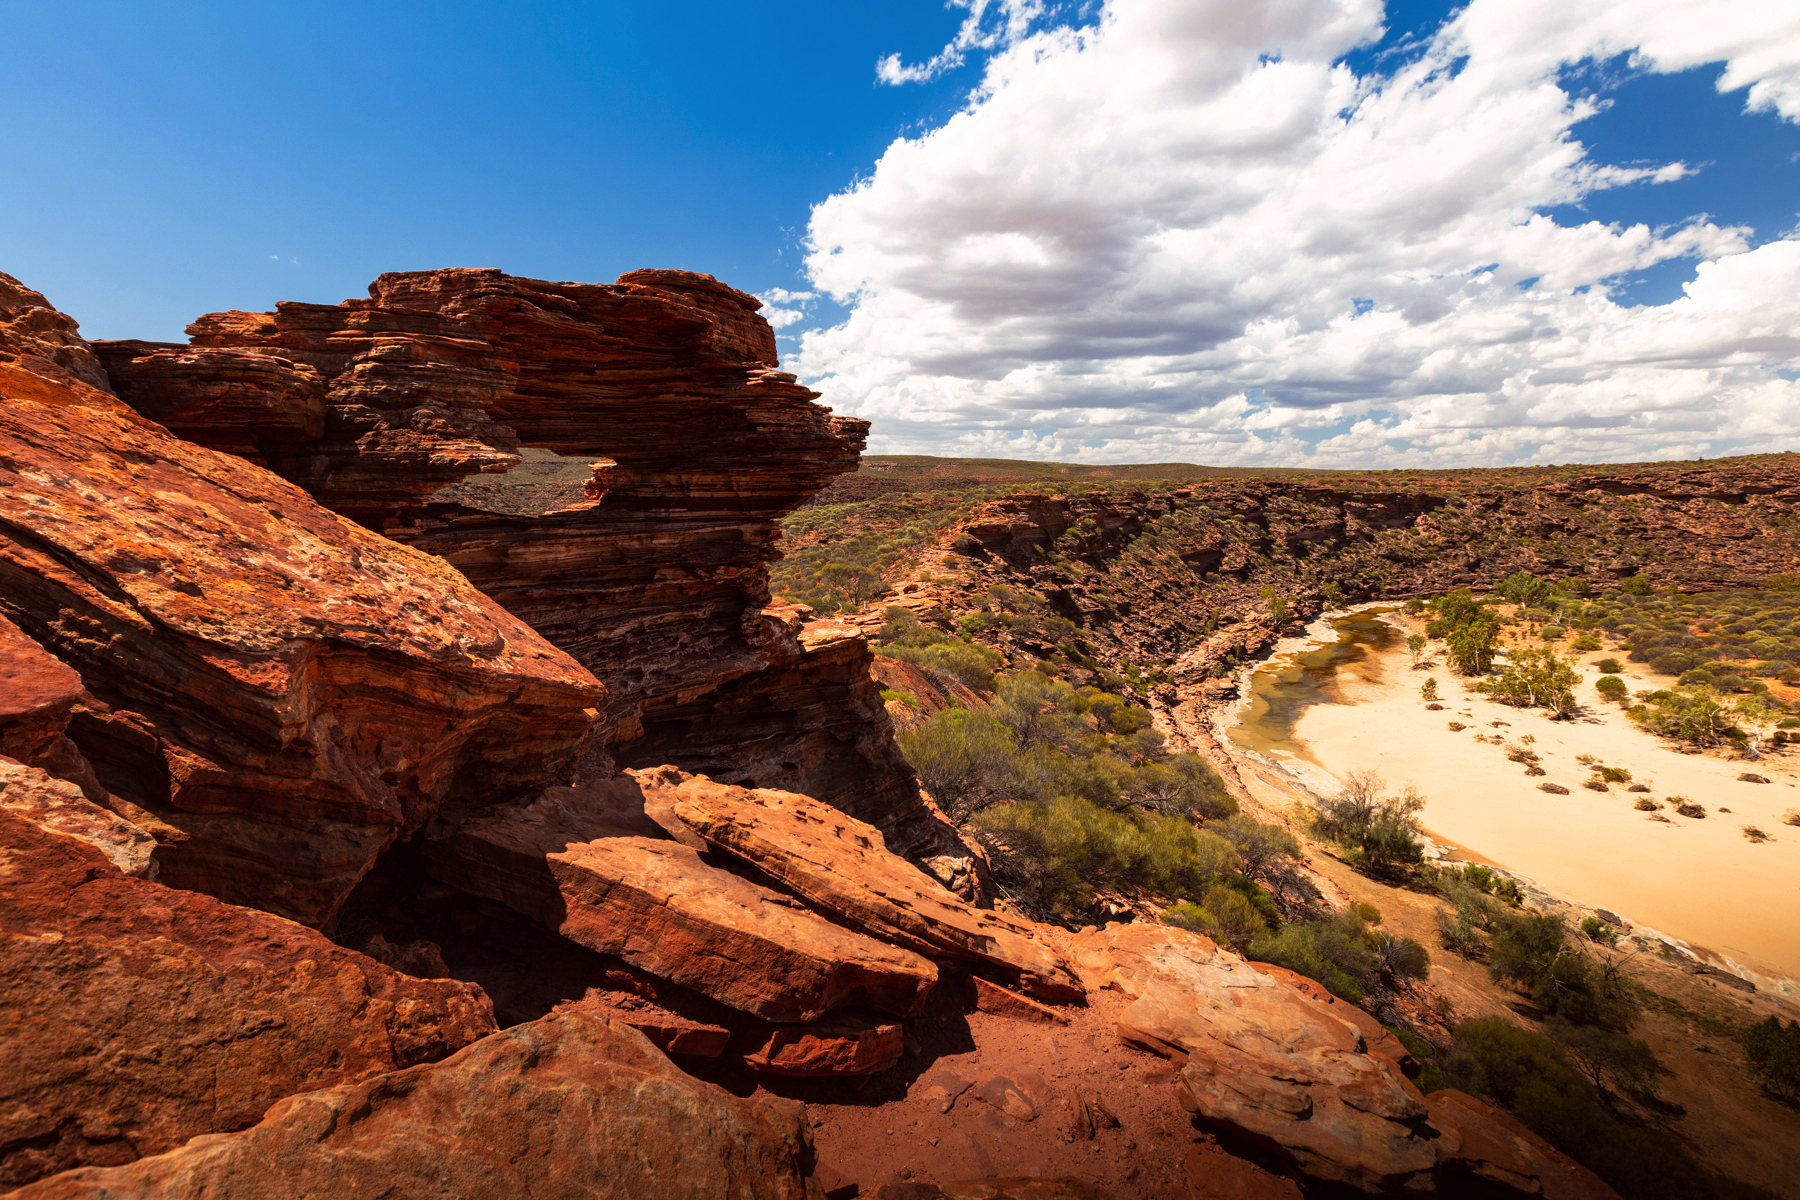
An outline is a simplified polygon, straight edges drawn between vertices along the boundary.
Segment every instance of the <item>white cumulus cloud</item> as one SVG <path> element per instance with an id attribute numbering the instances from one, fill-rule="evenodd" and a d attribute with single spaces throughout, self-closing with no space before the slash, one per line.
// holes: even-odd
<path id="1" fill-rule="evenodd" d="M 1568 4 L 1567 0 L 1473 0 L 1392 76 L 1359 76 L 1338 60 L 1382 34 L 1379 0 L 1110 0 L 1091 26 L 1045 25 L 1038 5 L 969 3 L 963 33 L 937 58 L 913 68 L 892 60 L 891 81 L 979 47 L 990 57 L 966 108 L 924 136 L 895 140 L 864 180 L 813 209 L 807 266 L 814 289 L 851 308 L 843 324 L 805 332 L 793 366 L 839 410 L 873 419 L 879 449 L 1116 461 L 1469 464 L 1686 455 L 1715 446 L 1788 449 L 1800 400 L 1800 240 L 1751 243 L 1751 232 L 1698 217 L 1669 228 L 1557 222 L 1542 212 L 1612 187 L 1652 187 L 1696 169 L 1682 162 L 1620 167 L 1593 162 L 1572 130 L 1598 103 L 1558 84 L 1563 65 L 1626 53 L 1645 71 L 1725 62 L 1722 89 L 1747 88 L 1746 106 L 1800 121 L 1800 12 L 1755 0 Z M 1618 277 L 1676 257 L 1699 261 L 1698 276 L 1672 304 L 1627 308 L 1612 295 Z"/>

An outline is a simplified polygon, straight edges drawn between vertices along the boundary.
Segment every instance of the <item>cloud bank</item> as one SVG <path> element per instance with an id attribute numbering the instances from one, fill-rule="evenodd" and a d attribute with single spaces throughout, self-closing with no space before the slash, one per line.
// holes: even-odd
<path id="1" fill-rule="evenodd" d="M 1667 457 L 1800 446 L 1800 239 L 1751 243 L 1752 232 L 1699 217 L 1673 227 L 1561 224 L 1542 212 L 1608 188 L 1653 187 L 1695 169 L 1683 163 L 1622 167 L 1593 162 L 1571 130 L 1599 104 L 1559 85 L 1564 65 L 1629 53 L 1639 70 L 1670 71 L 1723 61 L 1722 90 L 1746 89 L 1746 107 L 1800 122 L 1800 10 L 1762 2 L 1473 0 L 1390 76 L 1360 76 L 1339 60 L 1383 33 L 1379 0 L 1109 0 L 1093 25 L 1042 27 L 1040 5 L 974 3 L 958 39 L 926 64 L 882 63 L 884 82 L 928 77 L 973 48 L 987 47 L 985 75 L 965 109 L 925 136 L 895 140 L 865 179 L 813 209 L 806 266 L 814 290 L 851 310 L 841 325 L 804 332 L 792 366 L 841 411 L 873 419 L 879 450 L 1067 459 L 1316 465 L 1474 465 Z M 1617 277 L 1676 257 L 1698 260 L 1697 276 L 1671 304 L 1630 308 L 1615 299 Z"/>

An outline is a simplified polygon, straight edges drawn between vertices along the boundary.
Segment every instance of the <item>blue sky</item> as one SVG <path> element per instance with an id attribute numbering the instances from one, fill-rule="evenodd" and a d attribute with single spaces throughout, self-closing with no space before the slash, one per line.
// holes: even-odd
<path id="1" fill-rule="evenodd" d="M 1795 291 L 1781 244 L 1800 219 L 1799 35 L 1779 4 L 1594 3 L 1577 28 L 1563 0 L 1477 0 L 1471 5 L 1353 0 L 1271 0 L 1248 30 L 1231 0 L 985 1 L 640 5 L 597 3 L 29 4 L 0 0 L 0 101 L 9 119 L 8 187 L 0 189 L 0 268 L 44 292 L 94 336 L 176 340 L 199 312 L 355 296 L 382 270 L 492 265 L 520 275 L 604 281 L 643 265 L 700 269 L 758 294 L 814 293 L 773 307 L 787 358 L 838 408 L 876 421 L 875 449 L 1119 460 L 1409 465 L 1652 457 L 1785 447 L 1797 351 L 1765 328 Z M 1247 113 L 1256 153 L 1207 137 Z M 1430 163 L 1467 153 L 1466 187 L 1431 176 Z M 1703 264 L 1720 264 L 1708 296 L 1686 296 Z M 1640 344 L 1686 340 L 1671 366 Z M 1419 152 L 1383 160 L 1406 137 Z"/>
<path id="2" fill-rule="evenodd" d="M 932 0 L 894 0 L 878 5 L 782 0 L 753 4 L 465 3 L 318 3 L 301 6 L 200 3 L 0 3 L 0 104 L 8 115 L 8 186 L 0 191 L 0 265 L 79 318 L 88 336 L 176 339 L 195 314 L 229 307 L 264 309 L 280 298 L 331 302 L 358 294 L 381 270 L 488 265 L 531 276 L 606 281 L 641 266 L 702 270 L 745 288 L 794 287 L 809 206 L 855 179 L 903 129 L 940 118 L 968 87 L 968 77 L 902 89 L 877 86 L 873 67 L 882 53 L 930 54 L 954 33 L 960 17 Z"/>

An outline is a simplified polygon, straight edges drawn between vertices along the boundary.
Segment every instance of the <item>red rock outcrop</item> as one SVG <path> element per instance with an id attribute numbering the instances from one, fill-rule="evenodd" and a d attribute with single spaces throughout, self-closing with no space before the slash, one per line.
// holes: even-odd
<path id="1" fill-rule="evenodd" d="M 318 506 L 305 492 L 241 460 L 182 441 L 65 372 L 0 377 L 0 613 L 79 676 L 90 696 L 75 710 L 67 730 L 117 810 L 157 838 L 161 880 L 315 923 L 323 922 L 383 848 L 419 826 L 446 797 L 470 795 L 498 801 L 565 779 L 585 747 L 603 691 L 588 672 L 484 596 L 440 559 L 394 544 Z M 18 363 L 47 360 L 12 346 Z"/>
<path id="2" fill-rule="evenodd" d="M 122 874 L 136 878 L 155 878 L 156 866 L 152 856 L 156 845 L 153 838 L 136 826 L 88 799 L 79 786 L 8 758 L 0 757 L 0 809 L 48 832 L 84 841 L 102 853 Z"/>
<path id="3" fill-rule="evenodd" d="M 142 415 L 162 425 L 181 438 L 266 464 L 262 443 L 316 442 L 326 431 L 326 390 L 318 369 L 286 359 L 259 354 L 133 341 L 100 341 L 92 345 L 115 388 Z"/>
<path id="4" fill-rule="evenodd" d="M 673 762 L 735 782 L 791 788 L 824 799 L 882 827 L 893 847 L 909 854 L 955 849 L 954 836 L 923 804 L 868 675 L 869 652 L 852 631 L 805 622 L 805 611 L 770 603 L 766 571 L 780 533 L 774 521 L 855 464 L 867 423 L 833 416 L 776 364 L 775 340 L 756 299 L 700 274 L 638 270 L 609 285 L 529 281 L 488 269 L 384 274 L 365 299 L 335 305 L 281 304 L 273 314 L 214 313 L 194 322 L 190 347 L 123 342 L 98 344 L 122 397 L 180 433 L 265 463 L 335 509 L 439 556 L 607 682 L 591 779 L 613 768 Z M 507 470 L 520 443 L 598 461 L 586 500 L 554 512 L 520 517 L 425 501 L 434 489 L 472 473 Z M 304 437 L 315 406 L 323 412 L 323 432 Z"/>
<path id="5" fill-rule="evenodd" d="M 52 307 L 46 297 L 0 271 L 0 386 L 2 395 L 45 395 L 54 402 L 102 404 L 113 403 L 108 375 L 79 333 L 76 321 Z"/>
<path id="6" fill-rule="evenodd" d="M 564 792 L 521 807 L 442 816 L 427 833 L 424 855 L 432 875 L 460 889 L 501 901 L 574 941 L 751 1014 L 776 1022 L 806 1023 L 842 1007 L 862 1007 L 903 1016 L 919 1010 L 937 979 L 936 966 L 922 957 L 833 924 L 786 896 L 710 865 L 692 848 L 615 824 L 609 813 L 581 804 L 579 792 Z"/>
<path id="7" fill-rule="evenodd" d="M 49 654 L 4 617 L 0 615 L 0 755 L 33 764 L 51 754 L 61 740 L 77 704 L 86 697 L 79 673 Z"/>
<path id="8" fill-rule="evenodd" d="M 979 910 L 948 892 L 925 872 L 888 851 L 878 830 L 827 804 L 800 794 L 766 789 L 751 790 L 666 770 L 632 772 L 647 797 L 661 804 L 713 846 L 756 867 L 819 910 L 877 938 L 927 954 L 999 968 L 1026 990 L 1057 1000 L 1079 1000 L 1085 991 L 1055 949 L 1034 937 L 1031 928 L 995 913 Z"/>
<path id="9" fill-rule="evenodd" d="M 384 1200 L 389 1197 L 455 1197 L 459 1200 L 593 1200 L 687 1200 L 695 1195 L 743 1200 L 823 1200 L 812 1175 L 813 1151 L 798 1104 L 740 1099 L 682 1073 L 638 1032 L 578 1007 L 482 1039 L 447 1060 L 288 1098 L 273 1106 L 259 1124 L 241 1133 L 199 1137 L 179 1149 L 127 1165 L 79 1169 L 13 1193 L 21 1200 L 90 1200 L 127 1196 L 150 1200 L 186 1200 L 201 1195 L 256 1200 L 317 1196 L 343 1200 Z"/>
<path id="10" fill-rule="evenodd" d="M 257 1122 L 271 1103 L 290 1094 L 361 1079 L 441 1057 L 493 1031 L 492 1011 L 480 989 L 457 981 L 411 979 L 284 919 L 122 874 L 115 863 L 142 857 L 121 821 L 90 809 L 77 790 L 26 768 L 11 768 L 0 783 L 0 1143 L 0 1186 L 12 1186 L 83 1164 L 116 1165 L 172 1149 L 195 1135 L 242 1129 Z"/>
<path id="11" fill-rule="evenodd" d="M 1077 936 L 1075 958 L 1082 970 L 1135 999 L 1120 1022 L 1121 1034 L 1131 1041 L 1187 1058 L 1178 1078 L 1181 1103 L 1190 1111 L 1234 1133 L 1280 1150 L 1312 1177 L 1374 1193 L 1431 1186 L 1436 1168 L 1455 1140 L 1425 1126 L 1429 1110 L 1422 1096 L 1391 1060 L 1368 1054 L 1357 1026 L 1193 932 L 1135 922 Z"/>

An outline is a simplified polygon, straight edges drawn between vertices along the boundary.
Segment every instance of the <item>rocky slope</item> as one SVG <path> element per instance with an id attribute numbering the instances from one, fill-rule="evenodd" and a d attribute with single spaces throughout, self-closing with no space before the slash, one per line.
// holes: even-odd
<path id="1" fill-rule="evenodd" d="M 1483 1106 L 1425 1105 L 1371 1019 L 1252 967 L 1198 935 L 1146 925 L 1068 934 L 950 892 L 916 858 L 961 850 L 900 760 L 857 625 L 815 621 L 767 593 L 779 517 L 855 462 L 863 426 L 833 418 L 777 367 L 754 300 L 701 275 L 638 271 L 611 285 L 543 283 L 479 270 L 384 275 L 365 300 L 202 317 L 191 346 L 88 345 L 42 297 L 0 276 L 0 871 L 0 1181 L 27 1196 L 390 1195 L 844 1196 L 846 1175 L 818 1157 L 833 1105 L 866 1079 L 966 1139 L 1005 1129 L 1020 1150 L 1091 1144 L 1128 1112 L 1132 1145 L 1075 1173 L 1122 1198 L 1185 1174 L 1200 1195 L 1217 1179 L 1287 1195 L 1324 1186 L 1416 1193 L 1481 1185 L 1520 1195 L 1609 1195 Z M 1130 1104 L 1038 1074 L 1026 1059 L 959 1088 L 930 1066 L 980 1036 L 1074 1028 L 1100 1053 L 1125 1040 L 1178 1066 Z M 443 482 L 510 465 L 520 444 L 596 457 L 586 501 L 554 512 L 512 516 L 428 501 Z M 872 1136 L 831 1149 L 871 1189 L 896 1173 L 888 1144 Z M 1017 1182 L 912 1194 L 1092 1195 Z"/>

